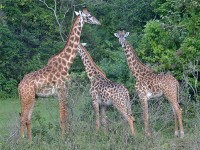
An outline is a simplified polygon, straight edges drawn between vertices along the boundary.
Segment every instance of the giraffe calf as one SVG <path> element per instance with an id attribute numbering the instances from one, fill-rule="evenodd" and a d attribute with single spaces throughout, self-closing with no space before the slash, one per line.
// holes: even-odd
<path id="1" fill-rule="evenodd" d="M 105 126 L 106 126 L 106 113 L 105 115 L 106 106 L 112 105 L 117 108 L 117 109 L 128 122 L 129 123 L 132 135 L 135 135 L 135 131 L 134 122 L 135 120 L 133 116 L 132 115 L 130 100 L 129 93 L 128 91 L 122 84 L 116 83 L 113 82 L 108 79 L 107 78 L 100 75 L 95 75 L 97 76 L 94 76 L 91 82 L 91 86 L 90 93 L 92 97 L 92 103 L 94 108 L 96 119 L 96 128 L 98 131 L 100 124 L 99 118 L 101 114 L 102 120 L 102 125 Z"/>

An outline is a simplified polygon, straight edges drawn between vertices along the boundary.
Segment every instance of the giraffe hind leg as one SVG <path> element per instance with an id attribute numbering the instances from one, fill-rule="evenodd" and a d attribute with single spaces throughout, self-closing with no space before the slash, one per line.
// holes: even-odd
<path id="1" fill-rule="evenodd" d="M 22 113 L 19 113 L 20 117 L 20 130 L 21 138 L 24 138 L 25 136 L 25 131 L 26 125 L 24 121 L 22 120 L 24 120 L 22 116 Z"/>
<path id="2" fill-rule="evenodd" d="M 184 133 L 182 119 L 182 111 L 180 105 L 179 105 L 177 100 L 176 97 L 176 93 L 174 94 L 169 95 L 171 94 L 165 94 L 165 95 L 169 101 L 171 105 L 174 112 L 175 126 L 175 136 L 178 136 L 178 125 L 179 123 L 180 131 L 180 137 L 182 138 L 184 137 Z"/>
<path id="3" fill-rule="evenodd" d="M 68 129 L 69 131 L 68 115 L 68 111 L 67 100 L 68 92 L 66 88 L 64 86 L 62 89 L 61 87 L 58 91 L 59 106 L 60 118 L 60 125 L 62 132 L 62 136 L 67 133 Z"/>
<path id="4" fill-rule="evenodd" d="M 30 103 L 28 105 L 24 104 L 22 104 L 22 111 L 20 115 L 21 131 L 21 136 L 23 139 L 25 135 L 24 132 L 25 134 L 25 129 L 27 129 L 28 138 L 30 142 L 32 141 L 32 137 L 31 126 L 31 122 L 32 114 L 35 102 L 35 98 L 32 98 Z"/>
<path id="5" fill-rule="evenodd" d="M 95 127 L 98 132 L 100 126 L 99 115 L 99 105 L 97 101 L 95 100 L 93 100 L 93 106 L 95 114 L 95 121 L 96 119 L 95 123 Z"/>
<path id="6" fill-rule="evenodd" d="M 177 138 L 179 134 L 178 131 L 178 118 L 176 113 L 172 105 L 173 112 L 174 114 L 175 128 L 175 135 Z"/>
<path id="7" fill-rule="evenodd" d="M 131 113 L 131 109 L 129 106 L 128 109 L 126 105 L 118 105 L 120 106 L 116 105 L 115 106 L 117 109 L 127 121 L 130 127 L 131 133 L 133 135 L 135 135 L 135 131 L 136 133 L 134 123 L 135 120 L 133 116 L 131 116 L 130 111 Z"/>
<path id="8" fill-rule="evenodd" d="M 174 126 L 177 126 L 178 126 L 178 123 L 179 121 L 180 133 L 180 138 L 183 138 L 184 136 L 183 126 L 182 121 L 182 111 L 178 103 L 174 103 L 173 106 L 173 108 L 176 114 L 177 119 L 178 118 L 178 122 L 176 120 L 177 120 L 176 118 L 175 123 L 176 125 Z M 178 129 L 178 127 L 177 128 L 177 129 L 175 128 L 175 135 L 177 134 L 178 136 L 178 133 L 176 133 L 177 132 L 179 131 L 176 131 Z"/>
<path id="9" fill-rule="evenodd" d="M 127 120 L 129 124 L 131 131 L 132 135 L 135 135 L 136 134 L 134 122 L 135 122 L 134 116 L 133 118 L 131 115 L 128 115 L 127 118 Z"/>

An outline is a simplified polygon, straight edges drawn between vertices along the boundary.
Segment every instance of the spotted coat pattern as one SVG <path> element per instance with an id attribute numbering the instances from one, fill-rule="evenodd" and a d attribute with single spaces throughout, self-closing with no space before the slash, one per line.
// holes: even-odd
<path id="1" fill-rule="evenodd" d="M 143 64 L 139 59 L 136 53 L 131 44 L 129 44 L 126 40 L 126 38 L 129 34 L 129 32 L 122 31 L 118 31 L 118 32 L 114 34 L 119 40 L 119 42 L 122 46 L 125 52 L 126 57 L 128 65 L 133 75 L 136 79 L 136 81 L 135 88 L 140 98 L 142 106 L 143 114 L 145 129 L 145 133 L 146 135 L 150 135 L 148 124 L 148 105 L 147 101 L 152 98 L 158 97 L 164 95 L 168 100 L 172 107 L 174 113 L 175 125 L 175 135 L 178 136 L 178 123 L 179 121 L 180 133 L 180 134 L 181 139 L 184 135 L 182 120 L 182 112 L 180 107 L 178 103 L 179 95 L 179 84 L 177 80 L 171 75 L 167 74 L 157 74 Z"/>
<path id="2" fill-rule="evenodd" d="M 68 93 L 67 86 L 66 82 L 69 80 L 69 76 L 68 71 L 74 60 L 77 54 L 77 49 L 80 39 L 82 28 L 84 23 L 86 22 L 90 24 L 100 24 L 99 21 L 88 12 L 87 8 L 84 8 L 83 11 L 76 12 L 77 16 L 74 21 L 72 26 L 70 32 L 63 50 L 58 53 L 50 58 L 47 65 L 40 69 L 36 71 L 30 73 L 24 76 L 24 77 L 19 84 L 18 87 L 19 96 L 21 100 L 21 111 L 20 115 L 21 131 L 21 136 L 24 137 L 24 132 L 27 127 L 29 141 L 32 141 L 31 128 L 31 119 L 34 106 L 35 102 L 36 102 L 35 97 L 38 96 L 43 97 L 47 97 L 55 95 L 58 96 L 59 102 L 60 120 L 60 124 L 63 134 L 67 132 L 68 127 L 68 123 L 67 98 Z"/>
<path id="3" fill-rule="evenodd" d="M 80 44 L 78 48 L 78 51 L 81 57 L 85 67 L 88 77 L 90 80 L 91 84 L 90 93 L 92 97 L 92 103 L 94 108 L 96 120 L 96 129 L 98 130 L 100 126 L 100 122 L 99 119 L 100 115 L 101 115 L 102 119 L 102 123 L 105 128 L 106 126 L 106 116 L 105 111 L 107 106 L 112 105 L 117 109 L 128 122 L 130 126 L 131 132 L 134 136 L 135 134 L 134 121 L 135 121 L 134 117 L 132 115 L 129 93 L 127 89 L 121 84 L 110 81 L 112 80 L 107 79 L 105 74 L 94 62 L 85 48 L 85 47 Z"/>

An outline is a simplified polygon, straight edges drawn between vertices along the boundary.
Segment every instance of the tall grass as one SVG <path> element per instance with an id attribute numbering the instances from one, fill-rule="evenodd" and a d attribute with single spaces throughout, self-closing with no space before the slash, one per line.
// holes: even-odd
<path id="1" fill-rule="evenodd" d="M 130 129 L 128 125 L 116 110 L 116 109 L 112 107 L 107 110 L 108 126 L 109 130 L 106 134 L 101 128 L 98 132 L 95 131 L 94 124 L 94 116 L 91 103 L 91 98 L 89 94 L 89 84 L 82 84 L 74 83 L 70 85 L 69 100 L 69 110 L 70 130 L 67 136 L 64 138 L 60 135 L 58 102 L 56 98 L 38 99 L 34 111 L 32 121 L 33 142 L 29 143 L 26 138 L 19 141 L 19 121 L 20 103 L 18 99 L 0 100 L 0 117 L 1 121 L 0 126 L 0 149 L 4 150 L 11 149 L 23 150 L 32 149 L 42 150 L 73 149 L 100 150 L 111 149 L 144 150 L 150 149 L 155 150 L 170 149 L 183 150 L 194 149 L 199 149 L 200 145 L 200 124 L 199 109 L 196 108 L 194 103 L 189 99 L 183 101 L 182 104 L 185 133 L 185 137 L 181 139 L 174 137 L 174 123 L 172 110 L 168 102 L 163 98 L 153 100 L 149 102 L 149 125 L 153 136 L 148 138 L 143 135 L 143 126 L 144 128 L 141 112 L 142 114 L 141 106 L 138 97 L 132 98 L 132 108 L 133 114 L 136 119 L 136 124 L 137 134 L 134 138 L 130 133 Z"/>

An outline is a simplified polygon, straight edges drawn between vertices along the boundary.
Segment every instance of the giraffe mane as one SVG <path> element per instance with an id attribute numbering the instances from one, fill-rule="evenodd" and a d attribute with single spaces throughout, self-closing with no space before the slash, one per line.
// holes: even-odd
<path id="1" fill-rule="evenodd" d="M 105 73 L 99 68 L 93 60 L 88 52 L 85 47 L 81 44 L 79 44 L 80 46 L 84 51 L 87 55 L 89 60 L 92 62 L 96 70 L 98 70 L 98 71 L 102 76 L 106 77 Z"/>
<path id="2" fill-rule="evenodd" d="M 79 18 L 80 16 L 80 15 L 76 17 L 72 26 L 70 29 L 70 31 L 66 39 L 66 42 L 64 47 L 63 50 L 62 50 L 50 57 L 50 60 L 49 58 L 48 62 L 53 58 L 57 56 L 61 53 L 63 52 L 63 51 L 67 46 L 67 44 L 68 46 L 70 41 L 69 38 L 70 34 L 71 35 L 73 27 L 74 29 L 75 24 Z"/>
<path id="3" fill-rule="evenodd" d="M 130 47 L 131 51 L 135 56 L 138 62 L 139 62 L 141 66 L 145 67 L 148 71 L 153 73 L 153 71 L 145 65 L 142 63 L 137 54 L 132 45 L 126 40 L 126 42 Z"/>

